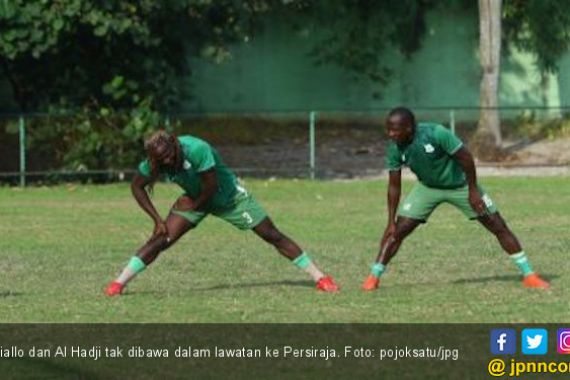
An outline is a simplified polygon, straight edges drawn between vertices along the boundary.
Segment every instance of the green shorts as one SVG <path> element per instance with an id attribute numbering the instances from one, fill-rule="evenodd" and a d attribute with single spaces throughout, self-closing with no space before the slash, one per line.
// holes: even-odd
<path id="1" fill-rule="evenodd" d="M 468 219 L 475 219 L 479 216 L 472 208 L 468 200 L 468 185 L 457 189 L 441 189 L 431 188 L 419 183 L 417 183 L 403 201 L 398 211 L 398 215 L 401 216 L 423 221 L 425 222 L 439 204 L 446 202 L 451 204 L 459 209 Z M 498 211 L 496 205 L 482 187 L 478 186 L 479 192 L 485 204 L 486 208 L 485 214 L 492 214 Z"/>
<path id="2" fill-rule="evenodd" d="M 267 214 L 265 211 L 249 193 L 238 192 L 232 205 L 226 208 L 209 211 L 183 211 L 172 209 L 172 213 L 182 216 L 196 226 L 209 214 L 216 216 L 230 223 L 239 229 L 246 230 L 254 228 L 266 218 Z"/>

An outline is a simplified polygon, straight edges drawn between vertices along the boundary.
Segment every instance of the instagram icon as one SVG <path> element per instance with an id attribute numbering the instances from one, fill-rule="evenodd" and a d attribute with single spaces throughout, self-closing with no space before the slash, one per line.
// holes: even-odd
<path id="1" fill-rule="evenodd" d="M 557 330 L 557 352 L 561 354 L 570 354 L 570 328 L 561 328 Z"/>

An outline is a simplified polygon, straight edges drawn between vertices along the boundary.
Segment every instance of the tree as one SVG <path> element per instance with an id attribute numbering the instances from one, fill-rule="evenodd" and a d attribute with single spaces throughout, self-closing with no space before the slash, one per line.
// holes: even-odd
<path id="1" fill-rule="evenodd" d="M 481 114 L 479 122 L 475 147 L 480 157 L 487 158 L 492 158 L 502 144 L 498 98 L 498 88 L 500 68 L 501 45 L 505 46 L 507 52 L 514 48 L 530 53 L 535 56 L 537 66 L 543 74 L 558 72 L 558 61 L 568 50 L 570 46 L 570 9 L 567 3 L 553 0 L 532 0 L 524 1 L 506 0 L 503 5 L 502 0 L 479 0 L 480 40 L 480 58 L 482 70 L 481 89 Z"/>
<path id="2" fill-rule="evenodd" d="M 354 74 L 355 79 L 364 78 L 384 86 L 392 79 L 392 69 L 381 54 L 390 47 L 394 47 L 408 58 L 421 47 L 421 40 L 426 30 L 425 15 L 436 3 L 432 0 L 385 0 L 380 3 L 372 0 L 343 0 L 335 2 L 334 6 L 327 0 L 295 1 L 288 5 L 288 10 L 295 13 L 288 18 L 301 28 L 310 25 L 322 36 L 310 53 L 317 65 L 336 65 Z M 375 96 L 382 97 L 379 90 Z"/>
<path id="3" fill-rule="evenodd" d="M 228 46 L 239 41 L 256 30 L 259 17 L 270 9 L 265 1 L 210 0 L 128 1 L 64 0 L 13 0 L 0 2 L 0 66 L 2 74 L 8 79 L 20 112 L 45 111 L 75 115 L 63 122 L 55 122 L 33 129 L 30 141 L 52 139 L 57 136 L 58 144 L 50 145 L 58 151 L 64 163 L 71 167 L 103 168 L 124 163 L 139 143 L 143 135 L 157 124 L 160 116 L 176 106 L 189 82 L 181 80 L 191 74 L 188 59 L 196 55 L 220 62 L 228 57 Z"/>
<path id="4" fill-rule="evenodd" d="M 515 47 L 534 55 L 538 66 L 543 72 L 555 72 L 559 69 L 558 64 L 559 59 L 567 52 L 570 46 L 570 4 L 564 1 L 546 0 L 531 0 L 521 1 L 509 0 L 504 3 L 503 20 L 503 33 L 504 43 L 508 48 Z"/>
<path id="5" fill-rule="evenodd" d="M 496 149 L 500 149 L 502 142 L 498 98 L 501 50 L 501 22 L 502 0 L 479 0 L 479 37 L 481 74 L 480 95 L 480 117 L 476 134 L 472 143 L 472 148 L 479 157 L 486 158 L 493 157 Z"/>
<path id="6" fill-rule="evenodd" d="M 134 106 L 144 98 L 151 96 L 158 109 L 166 110 L 176 104 L 184 84 L 179 79 L 190 74 L 189 57 L 199 55 L 219 61 L 227 56 L 227 46 L 253 32 L 257 14 L 265 12 L 264 2 L 243 2 L 229 0 L 213 1 L 202 0 L 132 1 L 101 2 L 93 0 L 14 0 L 0 3 L 0 64 L 12 87 L 16 102 L 22 111 L 46 109 L 55 103 L 78 105 L 95 104 L 127 109 Z"/>

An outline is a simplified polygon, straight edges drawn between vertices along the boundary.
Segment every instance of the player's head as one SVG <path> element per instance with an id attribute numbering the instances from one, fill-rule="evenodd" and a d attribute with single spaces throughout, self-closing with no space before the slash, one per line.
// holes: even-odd
<path id="1" fill-rule="evenodd" d="M 182 164 L 181 155 L 181 149 L 176 136 L 163 130 L 159 130 L 151 135 L 145 142 L 145 149 L 147 153 L 151 171 L 151 176 L 155 179 L 158 175 L 160 168 L 164 168 L 170 170 L 178 170 Z"/>
<path id="2" fill-rule="evenodd" d="M 150 161 L 155 163 L 160 167 L 174 168 L 174 167 L 178 160 L 180 151 L 180 147 L 174 134 L 170 134 L 163 130 L 159 130 L 151 135 L 145 142 L 145 149 Z"/>
<path id="3" fill-rule="evenodd" d="M 411 110 L 405 107 L 396 107 L 390 111 L 386 120 L 386 130 L 388 138 L 390 139 L 398 144 L 404 144 L 409 142 L 412 140 L 415 130 L 416 123 L 414 114 Z"/>

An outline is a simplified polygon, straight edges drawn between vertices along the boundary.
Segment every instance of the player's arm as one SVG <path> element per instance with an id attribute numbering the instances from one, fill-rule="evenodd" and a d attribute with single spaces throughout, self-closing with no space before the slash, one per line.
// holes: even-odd
<path id="1" fill-rule="evenodd" d="M 151 178 L 137 173 L 133 178 L 131 185 L 131 191 L 135 199 L 139 205 L 153 220 L 155 224 L 153 235 L 166 234 L 167 232 L 165 223 L 162 219 L 151 201 L 145 188 L 150 184 Z"/>
<path id="2" fill-rule="evenodd" d="M 396 212 L 399 202 L 401 194 L 401 170 L 393 170 L 389 172 L 389 182 L 387 195 L 388 213 L 388 225 L 395 224 L 396 218 Z"/>
<path id="3" fill-rule="evenodd" d="M 388 220 L 386 229 L 382 238 L 381 245 L 383 245 L 388 237 L 394 233 L 396 225 L 396 212 L 398 207 L 401 194 L 401 170 L 389 170 L 389 181 L 387 195 Z"/>
<path id="4" fill-rule="evenodd" d="M 401 193 L 401 169 L 404 164 L 401 152 L 397 148 L 396 144 L 390 143 L 387 148 L 386 161 L 386 168 L 389 173 L 389 180 L 387 194 L 388 222 L 381 241 L 381 246 L 383 246 L 389 236 L 394 233 L 396 224 L 396 215 Z"/>
<path id="5" fill-rule="evenodd" d="M 465 173 L 469 191 L 469 201 L 473 209 L 479 214 L 483 214 L 485 211 L 485 205 L 479 193 L 477 186 L 477 180 L 476 169 L 473 157 L 467 148 L 461 146 L 452 156 L 453 159 L 457 161 Z"/>
<path id="6" fill-rule="evenodd" d="M 210 201 L 217 191 L 218 189 L 218 180 L 215 168 L 212 167 L 211 169 L 199 173 L 201 182 L 201 191 L 198 197 L 194 201 L 193 209 L 199 209 Z"/>

